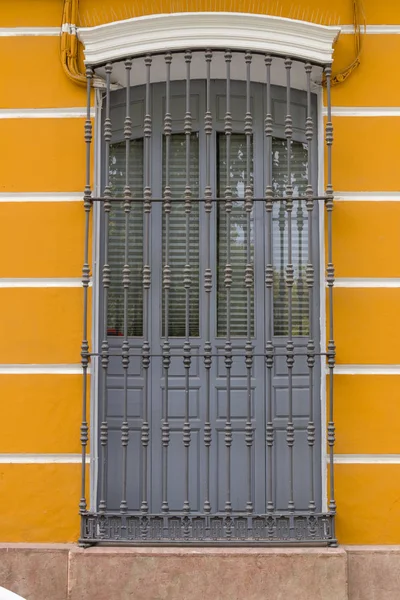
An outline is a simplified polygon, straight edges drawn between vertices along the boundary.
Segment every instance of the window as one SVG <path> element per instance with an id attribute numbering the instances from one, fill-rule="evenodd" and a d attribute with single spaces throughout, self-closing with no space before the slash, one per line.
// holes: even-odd
<path id="1" fill-rule="evenodd" d="M 100 323 L 101 351 L 99 430 L 99 509 L 85 517 L 85 539 L 164 542 L 267 541 L 326 541 L 332 538 L 332 514 L 322 512 L 321 483 L 321 458 L 319 336 L 318 284 L 319 260 L 317 235 L 319 203 L 316 193 L 316 110 L 310 82 L 311 66 L 249 52 L 196 50 L 130 59 L 114 68 L 144 75 L 138 84 L 110 93 L 111 63 L 106 68 L 108 82 L 104 118 L 104 185 L 112 198 L 100 198 L 103 277 Z M 270 84 L 273 69 L 285 69 L 287 86 Z M 307 83 L 305 92 L 290 88 L 291 69 L 299 80 L 299 72 Z"/>

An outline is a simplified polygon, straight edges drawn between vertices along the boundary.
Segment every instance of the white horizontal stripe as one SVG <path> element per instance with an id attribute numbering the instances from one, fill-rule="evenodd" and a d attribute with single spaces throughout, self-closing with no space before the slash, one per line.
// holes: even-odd
<path id="1" fill-rule="evenodd" d="M 83 201 L 83 192 L 32 192 L 12 193 L 4 192 L 0 194 L 0 203 L 3 202 L 72 202 Z"/>
<path id="2" fill-rule="evenodd" d="M 334 287 L 343 288 L 400 288 L 400 278 L 336 278 L 334 282 Z"/>
<path id="3" fill-rule="evenodd" d="M 59 36 L 61 32 L 60 27 L 0 27 L 0 37 L 29 36 Z"/>
<path id="4" fill-rule="evenodd" d="M 393 24 L 395 25 L 366 25 L 365 33 L 370 34 L 381 35 L 400 34 L 400 25 Z M 340 28 L 342 34 L 354 34 L 354 25 L 341 25 Z M 364 33 L 364 28 L 365 27 L 361 26 L 361 32 Z"/>
<path id="5" fill-rule="evenodd" d="M 40 454 L 26 453 L 6 454 L 0 454 L 0 464 L 74 464 L 79 464 L 82 460 L 81 454 L 74 454 L 70 453 L 60 454 Z M 86 463 L 90 463 L 90 457 L 86 456 Z"/>
<path id="6" fill-rule="evenodd" d="M 29 118 L 27 119 L 37 118 L 41 119 L 46 118 L 86 118 L 87 112 L 85 107 L 80 107 L 60 108 L 28 108 L 22 109 L 6 108 L 0 109 L 0 119 L 12 119 Z M 94 109 L 91 109 L 91 116 L 94 117 Z"/>
<path id="7" fill-rule="evenodd" d="M 382 364 L 375 365 L 371 364 L 352 364 L 354 365 L 346 364 L 337 364 L 334 369 L 334 373 L 337 375 L 400 375 L 400 365 L 392 364 L 394 365 Z M 330 371 L 327 367 L 327 373 Z"/>
<path id="8" fill-rule="evenodd" d="M 63 23 L 61 30 L 63 33 L 67 33 L 71 35 L 77 35 L 77 26 L 73 24 L 67 23 Z"/>
<path id="9" fill-rule="evenodd" d="M 400 202 L 400 192 L 382 192 L 378 191 L 372 192 L 367 191 L 349 192 L 337 191 L 339 192 L 335 192 L 334 197 L 335 201 L 343 201 L 384 202 Z"/>
<path id="10" fill-rule="evenodd" d="M 389 107 L 385 106 L 381 107 L 374 107 L 360 106 L 356 107 L 336 106 L 332 108 L 331 115 L 337 117 L 400 117 L 400 107 Z M 325 106 L 322 111 L 324 117 L 327 115 L 327 109 Z"/>
<path id="11" fill-rule="evenodd" d="M 400 454 L 334 454 L 334 463 L 339 464 L 400 464 Z M 327 461 L 329 461 L 329 456 L 327 456 Z"/>
<path id="12" fill-rule="evenodd" d="M 62 31 L 72 33 L 76 26 L 69 24 L 63 24 L 62 28 L 58 27 L 0 27 L 0 37 L 29 36 L 59 36 Z M 369 34 L 381 35 L 400 34 L 400 25 L 393 24 L 395 25 L 366 25 L 366 33 Z M 348 25 L 341 25 L 340 30 L 342 34 L 354 34 L 354 26 L 350 24 Z M 360 28 L 364 33 L 364 27 Z"/>
<path id="13" fill-rule="evenodd" d="M 79 278 L 0 278 L 0 288 L 77 288 L 82 287 L 82 280 Z M 89 282 L 89 286 L 91 286 L 91 282 Z"/>
<path id="14" fill-rule="evenodd" d="M 0 375 L 13 375 L 17 374 L 26 375 L 24 374 L 40 375 L 44 374 L 49 375 L 62 375 L 67 374 L 69 375 L 82 374 L 82 368 L 80 364 L 0 364 Z M 88 374 L 90 371 L 90 366 L 88 369 Z"/>

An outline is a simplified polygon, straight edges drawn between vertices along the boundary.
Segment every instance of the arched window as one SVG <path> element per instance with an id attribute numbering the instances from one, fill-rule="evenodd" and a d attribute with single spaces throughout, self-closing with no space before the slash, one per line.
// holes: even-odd
<path id="1" fill-rule="evenodd" d="M 322 494 L 321 361 L 319 291 L 320 268 L 319 213 L 331 197 L 318 194 L 317 105 L 312 83 L 322 78 L 321 62 L 265 51 L 196 45 L 135 54 L 96 67 L 107 82 L 102 111 L 101 188 L 95 203 L 100 216 L 99 348 L 98 389 L 98 501 L 92 512 L 83 511 L 83 539 L 165 542 L 334 542 L 333 505 L 324 513 Z M 124 88 L 111 91 L 112 81 Z"/>

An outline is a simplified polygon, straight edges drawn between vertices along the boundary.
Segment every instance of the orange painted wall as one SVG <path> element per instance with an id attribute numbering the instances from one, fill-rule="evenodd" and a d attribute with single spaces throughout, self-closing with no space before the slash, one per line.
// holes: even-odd
<path id="1" fill-rule="evenodd" d="M 80 375 L 0 375 L 0 396 L 2 400 L 2 421 L 0 425 L 0 454 L 78 454 L 82 383 Z M 81 276 L 84 213 L 81 202 L 0 202 L 0 218 L 4 228 L 0 237 L 0 278 L 76 278 Z M 0 288 L 0 364 L 79 364 L 82 332 L 82 290 L 78 288 Z M 83 118 L 0 119 L 0 194 L 41 192 L 83 192 L 84 168 Z M 75 542 L 79 535 L 80 464 L 0 464 L 0 469 L 0 541 L 31 542 Z M 400 277 L 400 202 L 368 202 L 367 196 L 362 202 L 338 202 L 333 213 L 334 259 L 337 277 Z M 400 454 L 400 443 L 397 429 L 400 395 L 399 379 L 395 376 L 335 375 L 337 449 L 338 454 Z M 388 544 L 400 542 L 400 509 L 398 494 L 399 465 L 365 464 L 338 464 L 335 469 L 338 511 L 337 534 L 341 543 Z M 3 85 L 0 96 L 0 109 L 85 107 L 85 90 L 66 78 L 59 60 L 60 39 L 56 36 L 0 37 L 0 54 L 6 57 L 2 67 Z M 333 175 L 335 189 L 341 192 L 399 191 L 398 162 L 399 117 L 334 117 Z M 399 324 L 400 289 L 339 289 L 334 290 L 337 356 L 338 364 L 400 364 Z M 158 0 L 129 3 L 124 0 L 80 0 L 80 24 L 91 25 L 144 14 L 185 10 L 245 10 L 329 23 L 351 24 L 352 20 L 352 0 L 306 0 L 255 0 L 249 4 L 239 0 L 193 0 L 189 5 L 184 1 Z M 396 76 L 400 42 L 398 35 L 365 35 L 360 66 L 345 83 L 332 89 L 333 107 L 400 106 L 400 85 Z M 0 27 L 60 27 L 63 0 L 15 0 L 0 2 Z M 400 24 L 400 3 L 364 0 L 367 24 Z M 353 60 L 353 36 L 342 35 L 335 49 L 334 73 Z"/>

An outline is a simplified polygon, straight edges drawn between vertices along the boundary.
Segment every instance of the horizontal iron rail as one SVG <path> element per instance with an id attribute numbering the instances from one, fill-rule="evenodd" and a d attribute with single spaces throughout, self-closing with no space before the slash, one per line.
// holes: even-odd
<path id="1" fill-rule="evenodd" d="M 163 50 L 145 53 L 146 54 L 140 53 L 134 55 L 130 54 L 120 58 L 113 60 L 94 62 L 87 65 L 87 68 L 94 69 L 104 68 L 108 64 L 113 64 L 124 63 L 125 60 L 136 60 L 150 56 L 153 58 L 157 56 L 162 56 L 168 53 L 172 55 L 180 54 L 182 55 L 188 50 L 195 54 L 203 54 L 206 52 L 218 53 L 222 54 L 226 51 L 222 47 L 212 47 L 196 48 Z M 289 56 L 292 61 L 304 65 L 309 64 L 317 68 L 322 69 L 326 66 L 326 62 L 321 62 Z M 272 59 L 279 59 L 284 60 L 288 56 L 271 52 L 259 51 L 255 50 L 250 52 L 254 56 L 268 56 Z M 239 49 L 232 50 L 232 54 L 241 54 L 244 56 L 247 51 Z"/>
<path id="2" fill-rule="evenodd" d="M 329 357 L 334 355 L 334 353 L 324 352 L 315 352 L 311 353 L 303 352 L 290 352 L 290 356 L 303 356 L 307 357 L 312 356 L 324 356 Z M 260 353 L 252 353 L 252 357 L 260 357 L 264 358 L 271 357 L 287 357 L 288 353 L 283 353 L 264 354 Z M 197 357 L 224 357 L 225 351 L 220 352 L 222 353 L 201 353 L 194 355 Z M 121 357 L 126 355 L 126 353 L 109 351 L 108 357 L 109 356 Z M 246 351 L 235 353 L 234 348 L 231 356 L 240 357 L 246 357 Z M 171 357 L 183 357 L 185 353 L 174 353 L 174 348 L 171 346 Z M 148 353 L 149 358 L 164 358 L 164 354 Z M 141 359 L 141 355 L 138 354 L 131 350 L 127 353 L 131 356 L 136 356 Z M 101 353 L 89 353 L 88 356 L 91 357 L 101 356 Z"/>
<path id="3" fill-rule="evenodd" d="M 91 198 L 91 202 L 105 202 L 105 201 L 113 203 L 122 202 L 127 202 L 126 198 L 121 196 L 117 197 L 108 198 L 100 197 L 95 197 Z M 193 203 L 207 202 L 224 204 L 226 200 L 223 198 L 210 198 L 202 197 L 200 198 L 190 198 L 190 202 Z M 305 201 L 310 201 L 309 197 L 305 195 L 301 196 L 294 196 L 290 198 L 290 201 L 298 202 Z M 143 203 L 149 200 L 142 197 L 132 197 L 127 200 L 132 203 Z M 331 196 L 326 196 L 314 196 L 310 199 L 314 201 L 325 201 L 332 200 Z M 275 202 L 282 202 L 289 199 L 285 196 L 276 196 L 267 200 Z M 178 204 L 184 202 L 186 198 L 182 197 L 183 198 L 168 198 L 169 202 L 173 204 Z M 252 198 L 252 202 L 266 202 L 266 198 L 260 197 L 258 198 Z M 165 202 L 165 198 L 151 198 L 151 202 Z M 245 198 L 234 198 L 233 201 L 245 201 Z"/>
<path id="4" fill-rule="evenodd" d="M 204 545 L 223 544 L 265 545 L 272 544 L 318 544 L 333 545 L 337 542 L 332 536 L 332 515 L 328 513 L 301 513 L 291 514 L 275 512 L 271 514 L 225 513 L 216 513 L 212 514 L 198 513 L 183 514 L 179 513 L 149 514 L 107 512 L 106 514 L 88 513 L 83 516 L 81 544 L 123 543 L 132 545 L 152 543 Z"/>

